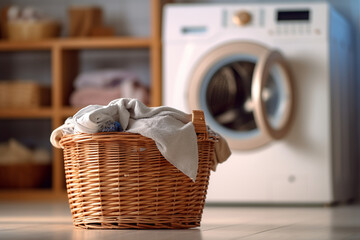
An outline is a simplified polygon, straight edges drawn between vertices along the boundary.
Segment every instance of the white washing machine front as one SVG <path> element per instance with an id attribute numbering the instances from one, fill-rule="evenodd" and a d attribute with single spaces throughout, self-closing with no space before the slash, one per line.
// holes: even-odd
<path id="1" fill-rule="evenodd" d="M 164 13 L 163 54 L 163 104 L 189 112 L 193 109 L 202 109 L 211 128 L 221 134 L 228 140 L 233 153 L 229 160 L 218 167 L 217 171 L 211 175 L 207 198 L 207 202 L 278 203 L 329 203 L 335 200 L 336 193 L 333 189 L 330 120 L 330 95 L 328 26 L 327 17 L 330 9 L 326 3 L 308 4 L 248 5 L 237 4 L 227 5 L 186 4 L 166 5 Z"/>

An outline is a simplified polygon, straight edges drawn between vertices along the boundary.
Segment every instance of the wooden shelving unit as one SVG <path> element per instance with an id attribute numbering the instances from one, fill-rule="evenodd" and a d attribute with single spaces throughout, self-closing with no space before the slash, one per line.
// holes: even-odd
<path id="1" fill-rule="evenodd" d="M 51 40 L 28 42 L 11 42 L 0 40 L 0 52 L 39 51 L 49 51 L 51 55 L 51 81 L 52 87 L 51 106 L 31 109 L 0 109 L 0 119 L 49 119 L 53 129 L 61 125 L 67 117 L 76 113 L 78 109 L 69 106 L 68 99 L 72 90 L 73 81 L 79 72 L 79 52 L 83 50 L 94 49 L 148 49 L 150 54 L 149 62 L 150 66 L 151 106 L 161 106 L 161 36 L 160 38 L 162 0 L 151 0 L 151 35 L 147 38 L 125 37 L 97 38 L 63 38 Z M 58 149 L 53 149 L 52 185 L 50 189 L 4 190 L 0 189 L 0 199 L 56 199 L 65 197 L 64 176 L 62 151 Z"/>

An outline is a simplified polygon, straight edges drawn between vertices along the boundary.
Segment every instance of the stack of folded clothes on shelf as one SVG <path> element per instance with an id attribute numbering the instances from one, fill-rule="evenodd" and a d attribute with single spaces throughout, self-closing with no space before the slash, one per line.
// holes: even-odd
<path id="1" fill-rule="evenodd" d="M 146 104 L 149 104 L 149 91 L 148 87 L 141 83 L 136 75 L 131 72 L 119 69 L 110 69 L 106 70 L 100 70 L 87 72 L 79 74 L 75 80 L 74 84 L 75 90 L 70 97 L 70 104 L 75 107 L 83 107 L 89 105 L 106 105 L 111 101 L 118 98 L 135 98 Z"/>
<path id="2" fill-rule="evenodd" d="M 50 153 L 46 150 L 41 148 L 37 148 L 33 150 L 24 145 L 20 142 L 14 139 L 11 139 L 7 142 L 0 142 L 0 166 L 6 165 L 23 164 L 50 164 L 51 160 Z"/>

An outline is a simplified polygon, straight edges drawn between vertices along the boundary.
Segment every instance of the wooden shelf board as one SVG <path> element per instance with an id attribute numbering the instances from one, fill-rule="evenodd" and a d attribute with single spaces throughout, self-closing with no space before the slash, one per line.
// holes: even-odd
<path id="1" fill-rule="evenodd" d="M 106 38 L 74 38 L 62 39 L 58 41 L 59 47 L 66 49 L 92 49 L 117 48 L 148 48 L 151 46 L 151 42 L 150 38 L 125 37 L 108 37 Z"/>
<path id="2" fill-rule="evenodd" d="M 12 41 L 0 40 L 0 51 L 12 51 L 35 50 L 50 50 L 54 47 L 59 47 L 65 49 L 79 50 L 82 49 L 100 49 L 123 48 L 149 48 L 151 45 L 151 38 L 129 37 L 103 37 L 101 38 L 61 38 L 49 40 L 29 41 Z"/>
<path id="3" fill-rule="evenodd" d="M 53 111 L 52 111 L 51 107 L 43 107 L 39 108 L 26 108 L 20 109 L 22 108 L 17 109 L 13 108 L 13 109 L 0 108 L 0 118 L 51 118 L 52 116 Z"/>
<path id="4" fill-rule="evenodd" d="M 1 40 L 0 43 L 0 50 L 3 51 L 17 51 L 30 50 L 28 51 L 35 50 L 49 50 L 53 47 L 56 40 L 52 40 L 34 41 L 11 41 Z"/>

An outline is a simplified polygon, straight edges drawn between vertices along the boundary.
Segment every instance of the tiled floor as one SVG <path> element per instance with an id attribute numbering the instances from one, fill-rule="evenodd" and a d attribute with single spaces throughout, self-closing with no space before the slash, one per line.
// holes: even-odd
<path id="1" fill-rule="evenodd" d="M 355 240 L 360 239 L 360 205 L 352 205 L 333 207 L 220 207 L 206 207 L 203 216 L 202 225 L 199 229 L 181 230 L 83 230 L 73 228 L 69 209 L 66 202 L 56 203 L 11 203 L 0 202 L 0 239 L 77 239 L 85 239 L 104 240 L 108 239 L 127 240 L 160 240 L 164 239 L 183 240 L 217 239 L 221 240 L 238 239 L 255 240 L 259 239 L 314 240 Z"/>

